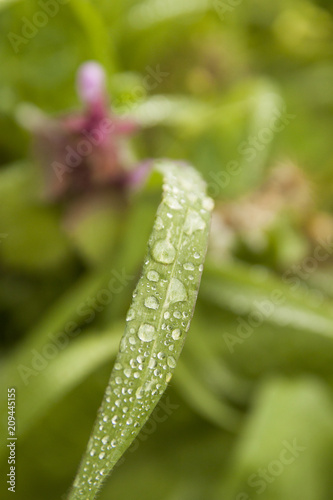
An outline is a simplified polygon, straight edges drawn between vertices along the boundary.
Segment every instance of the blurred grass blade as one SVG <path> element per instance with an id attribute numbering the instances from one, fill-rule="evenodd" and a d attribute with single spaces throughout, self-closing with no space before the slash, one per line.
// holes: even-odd
<path id="1" fill-rule="evenodd" d="M 87 37 L 90 41 L 90 45 L 92 49 L 92 57 L 100 62 L 109 72 L 115 70 L 114 60 L 115 56 L 113 52 L 110 38 L 107 27 L 98 9 L 88 0 L 70 0 L 69 5 L 78 21 L 86 33 Z"/>
<path id="2" fill-rule="evenodd" d="M 129 20 L 132 26 L 137 29 L 146 29 L 157 24 L 175 19 L 181 16 L 187 16 L 204 13 L 207 11 L 209 5 L 207 0 L 183 0 L 183 2 L 178 2 L 175 0 L 169 1 L 167 5 L 157 0 L 147 0 L 133 6 L 129 13 Z M 154 15 L 146 15 L 148 14 L 152 12 Z"/>
<path id="3" fill-rule="evenodd" d="M 241 421 L 241 413 L 232 407 L 233 406 L 222 399 L 217 397 L 204 383 L 201 377 L 194 373 L 184 361 L 180 360 L 178 366 L 175 378 L 176 385 L 183 397 L 194 410 L 203 417 L 215 425 L 229 431 L 234 432 L 238 429 Z"/>
<path id="4" fill-rule="evenodd" d="M 198 310 L 195 323 L 192 327 L 193 342 L 187 344 L 185 356 L 188 352 L 191 362 L 195 369 L 196 376 L 206 383 L 212 392 L 227 398 L 237 404 L 243 404 L 246 400 L 250 392 L 251 386 L 250 381 L 240 377 L 235 373 L 230 368 L 217 350 L 214 344 L 214 338 L 211 334 L 203 336 L 202 333 L 207 327 L 207 319 L 201 311 L 201 318 Z M 199 317 L 202 320 L 198 326 Z"/>
<path id="5" fill-rule="evenodd" d="M 69 347 L 63 346 L 59 348 L 64 350 L 53 359 L 49 360 L 47 365 L 42 372 L 31 378 L 27 386 L 20 388 L 20 404 L 17 410 L 17 414 L 20 424 L 16 433 L 20 437 L 39 421 L 52 405 L 77 385 L 97 368 L 117 354 L 121 332 L 121 325 L 116 325 L 106 332 L 100 333 L 93 330 L 75 341 Z M 7 449 L 3 445 L 0 449 L 4 453 Z M 5 417 L 1 420 L 5 421 Z"/>
<path id="6" fill-rule="evenodd" d="M 214 498 L 227 500 L 244 499 L 260 500 L 261 498 L 275 500 L 290 498 L 300 498 L 310 500 L 325 500 L 331 497 L 331 482 L 325 472 L 331 462 L 333 440 L 332 407 L 331 393 L 327 386 L 318 379 L 310 376 L 291 380 L 278 377 L 266 380 L 259 389 L 253 405 L 253 409 L 242 431 L 229 463 L 229 475 L 221 483 L 219 490 Z M 279 473 L 275 474 L 278 466 Z"/>
<path id="7" fill-rule="evenodd" d="M 163 199 L 158 209 L 141 277 L 133 295 L 133 302 L 126 319 L 127 323 L 118 354 L 94 428 L 70 495 L 70 500 L 83 499 L 94 499 L 105 478 L 135 438 L 153 410 L 168 385 L 180 354 L 195 306 L 206 251 L 212 200 L 205 195 L 205 184 L 199 175 L 192 167 L 167 161 L 161 161 L 156 164 L 156 171 L 164 176 Z"/>
<path id="8" fill-rule="evenodd" d="M 50 343 L 50 333 L 57 337 L 67 323 L 73 328 L 74 322 L 78 327 L 83 321 L 84 317 L 81 311 L 82 305 L 84 305 L 88 297 L 97 293 L 101 288 L 105 282 L 105 267 L 102 272 L 88 273 L 70 288 L 45 315 L 35 329 L 28 333 L 23 341 L 9 354 L 3 360 L 0 369 L 0 379 L 3 383 L 20 384 L 21 379 L 17 367 L 21 364 L 31 366 L 32 350 L 41 350 L 48 343 Z"/>
<path id="9" fill-rule="evenodd" d="M 202 294 L 214 303 L 235 313 L 241 315 L 255 312 L 262 317 L 262 321 L 266 321 L 282 326 L 290 325 L 295 328 L 326 336 L 333 339 L 333 314 L 330 302 L 317 305 L 317 297 L 309 291 L 302 290 L 301 286 L 295 288 L 295 283 L 290 281 L 290 287 L 286 281 L 280 280 L 266 272 L 261 271 L 255 268 L 229 262 L 227 266 L 221 266 L 217 267 L 211 264 L 206 266 L 205 278 L 202 284 Z"/>

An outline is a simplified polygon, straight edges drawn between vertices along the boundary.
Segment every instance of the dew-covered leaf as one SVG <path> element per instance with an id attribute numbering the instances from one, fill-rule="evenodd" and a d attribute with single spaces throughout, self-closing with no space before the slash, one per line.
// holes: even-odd
<path id="1" fill-rule="evenodd" d="M 163 199 L 159 207 L 150 239 L 141 277 L 133 294 L 133 302 L 127 314 L 125 331 L 120 344 L 120 348 L 89 443 L 70 494 L 70 500 L 94 498 L 104 479 L 135 438 L 158 402 L 170 381 L 188 331 L 196 300 L 206 251 L 210 217 L 214 202 L 205 195 L 205 184 L 193 167 L 164 160 L 156 163 L 156 170 L 164 176 Z"/>

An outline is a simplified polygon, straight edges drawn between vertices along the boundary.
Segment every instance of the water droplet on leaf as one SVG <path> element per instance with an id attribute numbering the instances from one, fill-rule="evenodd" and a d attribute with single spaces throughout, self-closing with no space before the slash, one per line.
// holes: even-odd
<path id="1" fill-rule="evenodd" d="M 165 202 L 169 208 L 176 210 L 181 210 L 182 208 L 182 206 L 177 199 L 169 196 L 165 200 Z"/>
<path id="2" fill-rule="evenodd" d="M 156 366 L 156 360 L 152 358 L 149 361 L 148 367 L 151 369 L 155 368 Z"/>
<path id="3" fill-rule="evenodd" d="M 143 388 L 142 386 L 138 388 L 136 392 L 136 395 L 137 399 L 141 399 L 143 396 L 144 390 L 143 392 Z"/>
<path id="4" fill-rule="evenodd" d="M 208 211 L 212 211 L 214 207 L 214 200 L 212 198 L 208 197 L 207 197 L 203 199 L 202 204 L 203 208 Z"/>
<path id="5" fill-rule="evenodd" d="M 148 272 L 147 277 L 149 281 L 158 282 L 160 278 L 159 273 L 155 271 L 154 272 L 153 270 Z"/>
<path id="6" fill-rule="evenodd" d="M 141 325 L 139 329 L 138 334 L 139 339 L 145 342 L 149 342 L 153 340 L 155 336 L 155 327 L 152 325 L 145 323 Z"/>
<path id="7" fill-rule="evenodd" d="M 176 278 L 171 278 L 168 293 L 168 301 L 169 303 L 173 303 L 185 301 L 187 300 L 187 293 L 185 287 L 181 281 Z"/>
<path id="8" fill-rule="evenodd" d="M 156 297 L 152 296 L 146 298 L 144 303 L 147 308 L 157 310 L 159 306 L 159 302 Z"/>
<path id="9" fill-rule="evenodd" d="M 171 368 L 175 368 L 176 366 L 176 361 L 174 357 L 172 356 L 168 356 L 167 361 L 168 366 Z"/>
<path id="10" fill-rule="evenodd" d="M 158 240 L 155 244 L 152 250 L 152 254 L 155 260 L 158 262 L 165 264 L 171 264 L 174 260 L 176 255 L 176 251 L 172 244 L 167 240 Z"/>
<path id="11" fill-rule="evenodd" d="M 126 321 L 130 321 L 134 319 L 135 318 L 135 314 L 134 310 L 130 309 L 127 314 Z"/>
<path id="12" fill-rule="evenodd" d="M 186 234 L 190 235 L 194 232 L 196 231 L 205 229 L 206 225 L 204 221 L 197 212 L 191 210 L 188 214 L 185 221 L 184 226 L 184 230 Z"/>
<path id="13" fill-rule="evenodd" d="M 174 340 L 178 340 L 181 336 L 181 330 L 179 329 L 175 329 L 174 331 L 173 329 L 171 336 L 172 334 L 172 337 Z"/>

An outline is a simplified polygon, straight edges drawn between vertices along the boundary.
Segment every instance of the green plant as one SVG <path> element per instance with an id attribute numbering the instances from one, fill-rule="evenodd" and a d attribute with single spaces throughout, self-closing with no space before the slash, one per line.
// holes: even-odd
<path id="1" fill-rule="evenodd" d="M 266 2 L 150 0 L 4 0 L 0 2 L 1 55 L 0 96 L 0 387 L 0 467 L 2 479 L 8 474 L 7 388 L 17 390 L 17 467 L 16 500 L 65 500 L 69 494 L 117 355 L 132 294 L 139 277 L 160 196 L 160 172 L 143 181 L 150 167 L 144 159 L 165 157 L 169 169 L 177 168 L 173 159 L 183 158 L 200 172 L 215 203 L 203 276 L 190 331 L 179 359 L 166 347 L 167 354 L 178 362 L 167 389 L 133 443 L 109 473 L 103 463 L 117 460 L 96 445 L 94 458 L 104 470 L 99 500 L 280 500 L 332 500 L 333 433 L 333 271 L 332 136 L 333 17 L 329 0 L 307 0 Z M 89 61 L 97 61 L 105 70 L 100 102 L 92 102 L 79 84 L 75 90 L 78 69 Z M 98 119 L 112 121 L 112 133 L 102 140 Z M 111 453 L 118 454 L 135 435 L 121 436 Z M 13 498 L 4 480 L 0 492 L 0 500 Z M 131 372 L 145 377 L 144 367 Z M 173 371 L 165 361 L 163 375 Z M 151 353 L 152 343 L 145 342 L 145 352 Z M 178 302 L 181 313 L 190 303 Z M 127 347 L 120 355 L 134 354 Z M 164 272 L 172 265 L 160 264 Z M 188 175 L 185 165 L 177 167 Z"/>
<path id="2" fill-rule="evenodd" d="M 154 226 L 150 239 L 141 277 L 133 294 L 133 301 L 126 318 L 127 324 L 106 392 L 86 451 L 69 497 L 70 500 L 85 499 L 94 499 L 103 481 L 135 438 L 154 409 L 170 381 L 183 345 L 194 310 L 206 252 L 210 217 L 214 204 L 212 199 L 205 195 L 205 184 L 197 172 L 191 167 L 168 161 L 157 162 L 156 170 L 164 176 L 163 199 L 158 209 Z"/>

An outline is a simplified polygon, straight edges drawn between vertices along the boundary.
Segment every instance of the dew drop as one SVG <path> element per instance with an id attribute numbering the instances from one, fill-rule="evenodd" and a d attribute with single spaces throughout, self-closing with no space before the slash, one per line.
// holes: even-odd
<path id="1" fill-rule="evenodd" d="M 144 390 L 143 392 L 143 387 L 141 386 L 137 389 L 136 393 L 136 397 L 137 399 L 141 399 L 143 396 Z"/>
<path id="2" fill-rule="evenodd" d="M 191 235 L 196 231 L 200 230 L 201 231 L 206 228 L 206 224 L 204 221 L 196 211 L 190 210 L 188 214 L 185 221 L 184 226 L 184 230 L 186 234 Z"/>
<path id="3" fill-rule="evenodd" d="M 203 208 L 208 211 L 212 211 L 214 207 L 214 202 L 212 198 L 208 197 L 207 197 L 203 199 L 202 204 Z"/>
<path id="4" fill-rule="evenodd" d="M 175 340 L 179 340 L 179 339 L 181 336 L 181 331 L 180 329 L 176 329 L 172 331 L 172 335 L 171 333 L 173 339 Z"/>
<path id="5" fill-rule="evenodd" d="M 165 264 L 171 264 L 174 260 L 176 255 L 176 251 L 173 245 L 167 240 L 158 240 L 155 244 L 152 250 L 152 254 L 155 260 L 158 262 Z"/>
<path id="6" fill-rule="evenodd" d="M 134 319 L 135 317 L 135 312 L 131 309 L 130 309 L 127 314 L 126 321 L 130 321 Z"/>
<path id="7" fill-rule="evenodd" d="M 153 340 L 155 336 L 155 327 L 152 325 L 144 323 L 144 324 L 141 325 L 139 329 L 138 334 L 139 339 L 145 342 L 149 342 Z"/>
<path id="8" fill-rule="evenodd" d="M 126 338 L 127 337 L 123 336 L 120 343 L 120 352 L 124 352 L 122 351 L 126 350 L 127 345 L 126 344 Z"/>
<path id="9" fill-rule="evenodd" d="M 197 252 L 194 253 L 194 258 L 197 259 L 201 258 L 200 257 L 200 254 Z"/>
<path id="10" fill-rule="evenodd" d="M 164 313 L 164 319 L 166 319 L 166 320 L 170 318 L 170 314 L 168 311 Z"/>
<path id="11" fill-rule="evenodd" d="M 179 311 L 175 311 L 173 314 L 173 318 L 174 317 L 177 319 L 181 319 L 182 316 L 180 312 Z"/>
<path id="12" fill-rule="evenodd" d="M 118 416 L 116 415 L 114 415 L 111 421 L 113 425 L 115 425 L 118 419 Z"/>
<path id="13" fill-rule="evenodd" d="M 130 361 L 130 365 L 132 368 L 136 368 L 137 366 L 137 362 L 133 357 Z"/>
<path id="14" fill-rule="evenodd" d="M 147 277 L 149 281 L 158 282 L 160 278 L 160 277 L 159 273 L 153 270 L 152 270 L 148 272 Z"/>
<path id="15" fill-rule="evenodd" d="M 176 278 L 172 278 L 170 282 L 168 294 L 168 299 L 169 303 L 173 303 L 177 302 L 186 301 L 187 299 L 187 293 L 185 287 L 181 281 Z"/>
<path id="16" fill-rule="evenodd" d="M 131 336 L 130 338 L 129 336 L 129 342 L 131 345 L 135 345 L 136 344 L 136 340 L 135 337 Z"/>
<path id="17" fill-rule="evenodd" d="M 149 361 L 148 365 L 149 369 L 154 369 L 156 367 L 156 363 L 157 364 L 155 359 L 151 358 Z"/>
<path id="18" fill-rule="evenodd" d="M 105 452 L 101 452 L 99 455 L 99 459 L 104 459 L 105 457 Z"/>
<path id="19" fill-rule="evenodd" d="M 156 297 L 152 296 L 146 298 L 144 303 L 147 308 L 157 310 L 159 306 L 159 302 Z"/>
<path id="20" fill-rule="evenodd" d="M 182 208 L 182 206 L 176 198 L 171 197 L 167 197 L 165 200 L 165 202 L 169 208 L 176 210 L 181 210 Z"/>
<path id="21" fill-rule="evenodd" d="M 170 373 L 169 372 L 166 376 L 166 382 L 169 383 L 172 377 L 172 374 Z"/>
<path id="22" fill-rule="evenodd" d="M 195 267 L 194 264 L 187 262 L 189 263 L 185 263 L 183 266 L 184 269 L 190 271 L 194 271 Z"/>
<path id="23" fill-rule="evenodd" d="M 101 439 L 103 440 L 101 440 L 104 445 L 106 445 L 109 440 L 109 436 L 106 436 Z"/>
<path id="24" fill-rule="evenodd" d="M 168 366 L 171 368 L 175 368 L 176 366 L 176 361 L 174 357 L 172 356 L 168 356 L 167 361 Z"/>
<path id="25" fill-rule="evenodd" d="M 116 447 L 117 442 L 116 441 L 115 439 L 110 442 L 112 443 L 110 443 L 112 448 Z"/>

